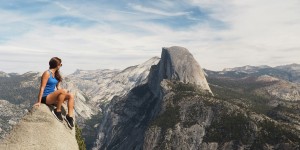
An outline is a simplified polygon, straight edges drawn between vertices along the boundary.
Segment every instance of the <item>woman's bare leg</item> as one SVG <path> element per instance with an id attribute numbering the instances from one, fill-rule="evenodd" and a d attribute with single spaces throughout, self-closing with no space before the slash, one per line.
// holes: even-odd
<path id="1" fill-rule="evenodd" d="M 64 102 L 66 95 L 67 94 L 62 94 L 58 95 L 57 103 L 57 107 L 56 110 L 57 112 L 61 112 L 61 107 L 63 102 Z"/>
<path id="2" fill-rule="evenodd" d="M 68 115 L 71 117 L 73 117 L 74 107 L 74 98 L 73 94 L 69 93 L 67 93 L 65 99 L 66 100 L 68 101 Z"/>
<path id="3" fill-rule="evenodd" d="M 57 90 L 47 96 L 46 100 L 46 104 L 57 104 L 58 98 L 59 95 L 62 94 L 66 94 L 66 91 L 62 89 L 58 90 Z"/>

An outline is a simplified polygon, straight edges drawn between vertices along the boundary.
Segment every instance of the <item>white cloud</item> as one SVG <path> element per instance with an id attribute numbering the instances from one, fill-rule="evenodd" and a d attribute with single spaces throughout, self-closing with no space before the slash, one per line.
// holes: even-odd
<path id="1" fill-rule="evenodd" d="M 240 1 L 236 0 L 226 4 L 224 1 L 216 1 L 200 3 L 196 3 L 200 8 L 204 7 L 207 9 L 212 8 L 211 16 L 224 22 L 228 25 L 228 29 L 219 31 L 220 30 L 214 31 L 207 35 L 211 35 L 223 40 L 217 41 L 209 41 L 207 49 L 213 53 L 209 54 L 213 61 L 211 62 L 219 62 L 220 66 L 218 68 L 212 64 L 204 65 L 208 67 L 220 69 L 226 66 L 231 67 L 248 64 L 253 65 L 265 64 L 270 65 L 281 65 L 277 62 L 284 63 L 299 63 L 299 59 L 290 56 L 299 56 L 300 52 L 299 46 L 300 24 L 300 10 L 296 6 L 300 6 L 298 1 L 293 0 L 289 1 L 258 0 L 254 1 Z M 221 58 L 228 55 L 233 56 L 231 62 Z M 281 56 L 279 61 L 278 59 L 273 61 L 270 59 L 278 56 Z M 227 64 L 224 65 L 220 62 L 224 60 Z M 288 49 L 294 49 L 292 52 Z"/>
<path id="2" fill-rule="evenodd" d="M 299 37 L 300 33 L 300 15 L 299 2 L 295 0 L 283 1 L 273 0 L 229 1 L 206 0 L 202 1 L 190 0 L 190 5 L 197 6 L 206 12 L 208 16 L 223 23 L 226 27 L 216 28 L 211 26 L 210 22 L 204 22 L 183 28 L 179 29 L 153 22 L 148 22 L 152 18 L 157 18 L 157 16 L 140 14 L 142 12 L 157 15 L 161 17 L 180 16 L 190 14 L 184 10 L 180 10 L 177 6 L 175 13 L 163 11 L 159 8 L 148 7 L 138 4 L 130 4 L 136 11 L 121 10 L 109 8 L 105 9 L 100 9 L 96 5 L 88 7 L 81 7 L 62 3 L 56 4 L 63 10 L 59 14 L 66 14 L 96 21 L 96 25 L 86 28 L 54 26 L 38 20 L 43 17 L 50 18 L 58 14 L 47 11 L 41 13 L 34 16 L 25 16 L 5 11 L 1 11 L 0 16 L 9 22 L 19 21 L 23 21 L 35 27 L 20 37 L 15 37 L 10 41 L 0 44 L 0 63 L 8 65 L 2 65 L 0 70 L 11 72 L 41 71 L 46 67 L 50 58 L 54 56 L 62 57 L 64 62 L 63 71 L 70 73 L 76 69 L 123 68 L 141 63 L 154 56 L 160 56 L 161 47 L 177 45 L 185 47 L 189 49 L 201 65 L 202 67 L 215 70 L 220 70 L 226 67 L 234 67 L 244 65 L 280 65 L 290 63 L 300 63 L 299 59 L 300 49 Z M 165 1 L 170 8 L 172 5 L 169 1 Z M 27 65 L 20 65 L 22 61 Z"/>

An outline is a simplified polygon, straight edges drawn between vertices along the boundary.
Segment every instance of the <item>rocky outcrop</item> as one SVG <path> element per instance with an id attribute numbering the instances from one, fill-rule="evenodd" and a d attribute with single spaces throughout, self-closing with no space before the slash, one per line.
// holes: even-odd
<path id="1" fill-rule="evenodd" d="M 277 83 L 267 87 L 261 88 L 265 90 L 266 90 L 268 94 L 273 96 L 279 99 L 286 101 L 300 101 L 300 84 L 293 83 L 286 81 L 279 81 L 281 82 L 277 82 Z"/>
<path id="2" fill-rule="evenodd" d="M 176 46 L 172 46 L 174 47 L 167 48 L 163 48 L 162 53 L 161 59 L 160 72 L 159 74 L 163 76 L 163 79 L 180 81 L 184 83 L 196 84 L 196 85 L 200 86 L 201 89 L 211 91 L 205 78 L 203 70 L 194 58 L 192 54 L 186 49 L 182 47 Z"/>
<path id="3" fill-rule="evenodd" d="M 16 125 L 7 137 L 1 141 L 0 145 L 0 149 L 13 150 L 17 149 L 28 150 L 41 150 L 39 149 L 47 150 L 51 150 L 55 149 L 58 150 L 74 150 L 78 149 L 78 145 L 75 136 L 75 128 L 71 129 L 68 127 L 65 121 L 62 123 L 55 118 L 51 112 L 52 108 L 42 104 L 39 108 L 32 108 L 32 110 L 22 118 L 20 122 Z"/>
<path id="4" fill-rule="evenodd" d="M 284 101 L 292 101 L 297 102 L 295 101 L 300 101 L 300 85 L 299 83 L 295 83 L 283 80 L 267 75 L 261 75 L 263 76 L 259 76 L 256 80 L 256 82 L 267 83 L 274 83 L 259 89 L 257 89 L 257 91 L 261 91 L 264 90 L 268 95 L 273 96 L 278 99 L 280 99 Z"/>
<path id="5" fill-rule="evenodd" d="M 105 111 L 99 127 L 99 131 L 97 140 L 93 149 L 143 149 L 144 143 L 145 133 L 153 119 L 155 119 L 163 107 L 162 104 L 162 100 L 164 97 L 164 92 L 161 87 L 162 80 L 178 81 L 182 83 L 189 83 L 195 86 L 204 93 L 211 94 L 211 92 L 202 70 L 199 65 L 194 59 L 187 49 L 180 47 L 171 47 L 169 48 L 163 48 L 160 62 L 156 65 L 152 65 L 147 82 L 132 89 L 129 93 L 122 97 L 115 97 Z"/>
<path id="6" fill-rule="evenodd" d="M 206 90 L 212 93 L 209 87 L 205 77 L 204 72 L 191 53 L 185 48 L 177 46 L 173 46 L 173 47 L 166 48 L 166 47 L 162 49 L 161 59 L 156 69 L 156 71 L 153 71 L 149 78 L 152 86 L 153 84 L 154 91 L 155 93 L 159 92 L 156 90 L 159 89 L 160 83 L 163 79 L 180 81 L 184 83 L 188 83 L 197 85 L 200 89 Z M 157 82 L 155 83 L 152 82 Z"/>

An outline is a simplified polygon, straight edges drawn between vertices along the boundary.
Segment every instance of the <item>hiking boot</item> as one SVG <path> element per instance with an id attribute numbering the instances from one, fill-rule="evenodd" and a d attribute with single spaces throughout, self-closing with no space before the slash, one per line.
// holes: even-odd
<path id="1" fill-rule="evenodd" d="M 63 122 L 63 118 L 61 112 L 57 112 L 57 110 L 55 109 L 53 109 L 52 112 L 56 119 L 60 121 L 61 122 Z"/>
<path id="2" fill-rule="evenodd" d="M 73 118 L 68 115 L 66 115 L 65 119 L 69 127 L 72 128 L 74 127 L 74 123 Z"/>

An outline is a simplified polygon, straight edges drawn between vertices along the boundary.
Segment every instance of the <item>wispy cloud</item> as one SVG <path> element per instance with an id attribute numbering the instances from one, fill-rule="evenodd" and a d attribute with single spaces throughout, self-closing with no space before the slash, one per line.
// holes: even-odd
<path id="1" fill-rule="evenodd" d="M 54 4 L 67 11 L 70 11 L 71 9 L 71 8 L 59 2 L 54 2 Z"/>
<path id="2" fill-rule="evenodd" d="M 141 12 L 154 14 L 158 15 L 167 16 L 171 17 L 188 15 L 191 13 L 189 12 L 169 12 L 161 10 L 148 7 L 145 7 L 141 5 L 133 4 L 129 4 L 130 7 L 134 10 Z"/>
<path id="3" fill-rule="evenodd" d="M 83 27 L 88 27 L 93 25 L 97 23 L 96 21 L 85 19 L 87 18 L 82 18 L 70 16 L 58 16 L 51 18 L 48 23 L 53 24 L 51 25 L 67 26 L 76 26 L 81 27 L 85 28 Z"/>

